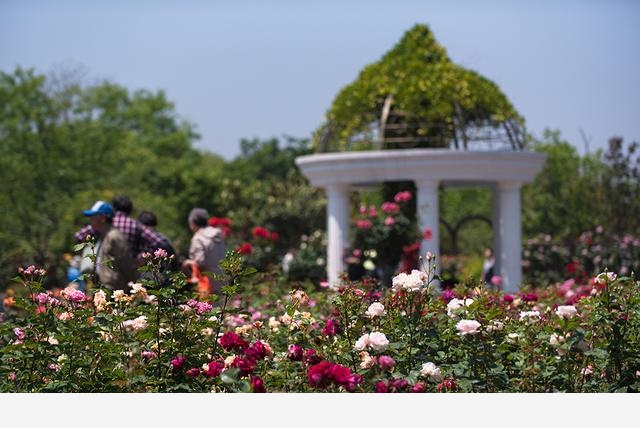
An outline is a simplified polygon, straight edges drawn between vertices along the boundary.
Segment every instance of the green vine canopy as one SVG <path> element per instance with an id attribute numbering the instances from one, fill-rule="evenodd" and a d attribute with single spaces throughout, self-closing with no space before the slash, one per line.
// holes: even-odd
<path id="1" fill-rule="evenodd" d="M 445 148 L 456 149 L 509 147 L 512 151 L 524 148 L 524 121 L 496 84 L 475 72 L 454 64 L 448 57 L 445 49 L 437 42 L 428 26 L 418 24 L 408 31 L 398 43 L 377 62 L 367 65 L 354 82 L 346 86 L 338 93 L 326 115 L 326 120 L 314 133 L 314 147 L 317 152 L 324 152 L 408 148 Z"/>

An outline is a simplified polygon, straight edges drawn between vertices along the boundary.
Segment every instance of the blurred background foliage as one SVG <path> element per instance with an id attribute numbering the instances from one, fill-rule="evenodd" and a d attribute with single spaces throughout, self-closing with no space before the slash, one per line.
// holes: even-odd
<path id="1" fill-rule="evenodd" d="M 81 213 L 97 199 L 109 200 L 118 193 L 128 194 L 134 202 L 134 218 L 143 210 L 154 211 L 159 218 L 158 230 L 170 238 L 181 255 L 186 253 L 191 235 L 186 224 L 187 213 L 194 207 L 206 208 L 212 216 L 230 218 L 233 226 L 227 244 L 231 248 L 253 239 L 256 261 L 263 269 L 278 268 L 287 251 L 295 256 L 289 272 L 293 280 L 321 281 L 325 268 L 325 192 L 311 187 L 293 163 L 297 156 L 313 153 L 309 139 L 290 138 L 241 140 L 241 154 L 231 161 L 193 147 L 198 137 L 194 124 L 182 119 L 164 92 L 132 91 L 108 81 L 86 86 L 73 79 L 65 81 L 19 68 L 12 72 L 0 72 L 0 210 L 4 222 L 0 232 L 0 289 L 6 287 L 18 267 L 34 263 L 49 269 L 51 285 L 64 285 L 64 254 L 73 251 L 73 233 L 86 223 Z M 536 243 L 542 233 L 556 246 L 553 253 L 575 255 L 593 250 L 582 234 L 600 227 L 597 239 L 613 248 L 623 241 L 632 249 L 640 233 L 640 202 L 639 163 L 636 143 L 626 145 L 620 137 L 611 138 L 608 150 L 581 154 L 556 131 L 548 131 L 539 139 L 528 136 L 528 148 L 548 154 L 544 170 L 522 192 L 523 239 Z M 491 192 L 486 189 L 446 189 L 440 192 L 442 255 L 457 255 L 469 261 L 457 275 L 478 275 L 482 250 L 491 244 Z M 371 191 L 354 193 L 352 208 L 356 210 L 360 201 L 372 205 L 391 198 L 399 188 L 410 190 L 412 183 L 388 183 Z M 277 233 L 278 237 L 267 244 L 256 242 L 251 232 L 257 225 Z M 538 262 L 532 264 L 546 270 L 559 269 L 558 279 L 565 275 L 567 261 Z M 620 260 L 598 246 L 598 269 L 603 267 L 601 260 Z M 625 263 L 629 269 L 637 268 L 638 259 Z M 407 215 L 415 217 L 415 210 L 408 204 Z M 626 258 L 637 257 L 631 249 Z"/>

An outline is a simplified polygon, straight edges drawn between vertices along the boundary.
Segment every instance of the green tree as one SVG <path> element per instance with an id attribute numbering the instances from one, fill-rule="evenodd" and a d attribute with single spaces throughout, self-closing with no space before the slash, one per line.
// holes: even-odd
<path id="1" fill-rule="evenodd" d="M 546 130 L 542 140 L 533 142 L 533 150 L 547 154 L 545 166 L 532 183 L 524 187 L 522 196 L 523 206 L 523 236 L 532 237 L 542 232 L 563 240 L 573 240 L 583 232 L 607 221 L 602 209 L 602 205 L 607 197 L 603 191 L 602 180 L 607 168 L 601 161 L 599 153 L 580 156 L 573 145 L 561 139 L 559 132 Z"/>
<path id="2" fill-rule="evenodd" d="M 200 153 L 190 146 L 197 136 L 191 124 L 180 119 L 163 92 L 138 91 L 131 93 L 125 88 L 108 82 L 86 87 L 76 82 L 68 82 L 61 87 L 51 89 L 46 77 L 29 70 L 19 68 L 12 73 L 0 72 L 0 100 L 3 106 L 0 121 L 0 210 L 4 215 L 5 226 L 0 233 L 0 281 L 5 285 L 17 266 L 32 263 L 50 268 L 50 280 L 60 282 L 62 254 L 72 248 L 73 232 L 85 222 L 80 212 L 97 199 L 110 200 L 116 193 L 126 193 L 133 199 L 135 207 L 155 211 L 170 238 L 186 244 L 189 232 L 186 226 L 186 215 L 193 206 L 213 204 L 214 196 L 219 189 L 224 160 L 217 156 Z"/>
<path id="3" fill-rule="evenodd" d="M 336 151 L 381 148 L 426 147 L 448 147 L 453 142 L 456 147 L 467 148 L 467 144 L 483 135 L 499 133 L 516 149 L 523 146 L 522 136 L 523 120 L 496 84 L 474 72 L 454 64 L 449 58 L 444 48 L 437 42 L 428 26 L 416 25 L 404 34 L 401 40 L 377 62 L 367 65 L 361 72 L 356 81 L 344 87 L 336 96 L 327 114 L 325 123 L 315 132 L 314 141 L 316 151 Z"/>

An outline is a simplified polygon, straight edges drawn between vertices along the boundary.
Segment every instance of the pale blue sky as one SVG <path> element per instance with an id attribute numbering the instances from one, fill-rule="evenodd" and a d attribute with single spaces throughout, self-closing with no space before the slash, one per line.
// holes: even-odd
<path id="1" fill-rule="evenodd" d="M 525 119 L 529 131 L 539 136 L 546 127 L 557 129 L 584 154 L 585 148 L 579 129 L 591 140 L 590 150 L 605 146 L 609 136 L 620 135 L 627 141 L 640 140 L 640 1 L 627 0 L 585 1 L 540 0 L 536 1 L 277 1 L 66 1 L 0 0 L 0 71 L 11 72 L 16 66 L 33 67 L 40 73 L 83 66 L 87 83 L 105 78 L 132 89 L 164 89 L 180 115 L 194 123 L 202 137 L 195 145 L 229 159 L 238 154 L 240 138 L 267 138 L 284 136 L 307 137 L 323 122 L 323 116 L 339 89 L 354 80 L 364 66 L 380 58 L 416 23 L 428 24 L 455 63 L 477 71 L 499 85 Z"/>

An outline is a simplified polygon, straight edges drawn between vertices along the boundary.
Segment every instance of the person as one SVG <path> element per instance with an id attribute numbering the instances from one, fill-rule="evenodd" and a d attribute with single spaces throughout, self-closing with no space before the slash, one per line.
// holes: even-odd
<path id="1" fill-rule="evenodd" d="M 65 254 L 65 259 L 69 264 L 67 270 L 67 281 L 68 285 L 75 286 L 79 290 L 85 292 L 86 290 L 86 283 L 82 276 L 81 267 L 82 260 L 82 256 L 78 255 L 71 256 L 71 254 Z"/>
<path id="2" fill-rule="evenodd" d="M 347 276 L 350 281 L 358 281 L 362 280 L 367 273 L 363 263 L 361 250 L 355 249 L 351 251 L 347 251 L 344 260 L 347 267 Z"/>
<path id="3" fill-rule="evenodd" d="M 142 254 L 145 252 L 153 253 L 162 243 L 162 238 L 159 234 L 145 226 L 138 221 L 130 217 L 133 209 L 133 204 L 130 198 L 125 195 L 116 195 L 112 201 L 112 207 L 115 213 L 113 217 L 113 226 L 119 230 L 124 235 L 130 246 L 132 254 L 136 261 L 138 266 L 143 265 L 143 259 Z M 91 223 L 75 233 L 75 240 L 79 243 L 84 242 L 88 236 L 95 235 Z"/>
<path id="4" fill-rule="evenodd" d="M 183 263 L 183 269 L 193 271 L 194 265 L 201 272 L 208 272 L 221 274 L 222 270 L 219 266 L 220 261 L 225 257 L 226 245 L 222 229 L 208 225 L 209 214 L 204 208 L 193 208 L 188 215 L 188 225 L 193 234 L 190 245 L 188 258 Z M 218 279 L 210 278 L 211 287 L 209 293 L 220 293 L 222 285 Z M 207 294 L 207 290 L 198 290 L 203 294 Z"/>
<path id="5" fill-rule="evenodd" d="M 483 280 L 489 287 L 493 286 L 491 281 L 495 273 L 495 257 L 493 249 L 489 247 L 485 249 L 483 267 L 482 276 L 483 274 Z"/>
<path id="6" fill-rule="evenodd" d="M 165 235 L 157 231 L 156 227 L 158 223 L 156 215 L 150 211 L 142 211 L 138 216 L 137 220 L 146 227 L 153 232 L 160 238 L 160 242 L 157 247 L 163 249 L 167 252 L 169 256 L 173 256 L 174 262 L 177 255 L 176 251 L 171 242 Z M 174 265 L 168 267 L 172 270 L 176 270 Z"/>
<path id="7" fill-rule="evenodd" d="M 111 290 L 124 290 L 128 288 L 129 282 L 135 281 L 137 277 L 135 262 L 132 256 L 129 244 L 126 238 L 117 228 L 113 226 L 114 210 L 111 204 L 98 200 L 87 210 L 83 211 L 84 216 L 88 217 L 93 231 L 93 235 L 97 238 L 96 247 L 95 272 L 101 284 Z"/>

